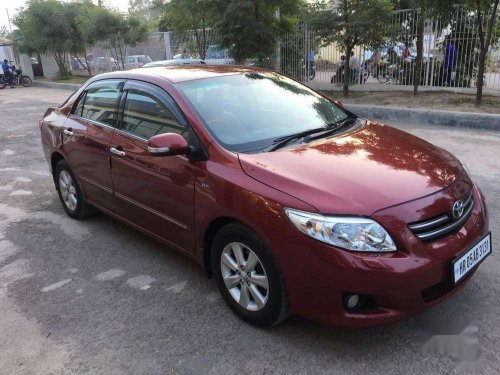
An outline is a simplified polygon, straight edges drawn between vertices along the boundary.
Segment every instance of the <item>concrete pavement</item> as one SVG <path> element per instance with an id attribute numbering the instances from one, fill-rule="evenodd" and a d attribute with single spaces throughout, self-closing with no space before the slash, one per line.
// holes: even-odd
<path id="1" fill-rule="evenodd" d="M 392 374 L 438 374 L 461 373 L 465 366 L 477 366 L 486 374 L 500 373 L 498 350 L 500 343 L 500 257 L 498 253 L 500 224 L 500 132 L 399 123 L 395 125 L 449 150 L 466 162 L 487 198 L 493 235 L 493 253 L 463 290 L 440 305 L 411 320 L 384 327 L 362 330 L 332 329 L 295 317 L 272 329 L 257 329 L 238 320 L 223 303 L 213 282 L 191 261 L 134 230 L 103 215 L 79 222 L 68 219 L 59 202 L 41 150 L 37 121 L 47 106 L 60 103 L 71 93 L 66 90 L 33 87 L 0 90 L 0 259 L 0 373 L 11 374 Z M 436 321 L 443 317 L 450 322 L 465 322 L 477 344 L 460 357 L 468 362 L 460 364 L 456 356 L 431 350 L 421 351 L 424 321 Z"/>

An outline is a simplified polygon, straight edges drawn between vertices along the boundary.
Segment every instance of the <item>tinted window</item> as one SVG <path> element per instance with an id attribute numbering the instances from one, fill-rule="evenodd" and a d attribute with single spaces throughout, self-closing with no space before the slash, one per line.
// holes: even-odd
<path id="1" fill-rule="evenodd" d="M 83 96 L 83 107 L 79 101 L 76 107 L 74 113 L 84 118 L 99 122 L 111 126 L 115 126 L 117 120 L 118 110 L 118 101 L 122 92 L 123 82 L 121 81 L 100 81 L 90 85 L 86 91 L 86 95 Z"/>
<path id="2" fill-rule="evenodd" d="M 176 133 L 181 134 L 185 132 L 185 127 L 179 123 L 164 101 L 155 95 L 139 89 L 128 89 L 127 94 L 122 122 L 123 130 L 143 138 L 148 139 L 152 136 L 164 133 Z"/>
<path id="3" fill-rule="evenodd" d="M 276 73 L 250 73 L 238 75 L 203 79 L 184 82 L 177 85 L 197 112 L 209 130 L 223 146 L 230 150 L 241 152 L 255 150 L 270 146 L 275 139 L 308 130 L 328 126 L 333 123 L 349 117 L 344 111 L 323 97 L 303 85 Z"/>

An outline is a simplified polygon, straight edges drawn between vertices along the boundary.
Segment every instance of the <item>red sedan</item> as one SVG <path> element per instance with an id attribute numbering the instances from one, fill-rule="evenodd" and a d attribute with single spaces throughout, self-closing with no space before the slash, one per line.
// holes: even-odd
<path id="1" fill-rule="evenodd" d="M 71 218 L 84 219 L 98 210 L 122 221 L 195 259 L 214 278 L 226 303 L 241 319 L 259 326 L 275 325 L 292 313 L 331 325 L 370 326 L 405 319 L 444 299 L 463 285 L 492 250 L 484 197 L 461 162 L 447 152 L 401 130 L 361 119 L 314 91 L 278 73 L 260 69 L 206 65 L 150 68 L 104 74 L 93 78 L 58 108 L 49 108 L 40 123 L 44 152 L 53 174 L 55 185 L 65 211 Z"/>

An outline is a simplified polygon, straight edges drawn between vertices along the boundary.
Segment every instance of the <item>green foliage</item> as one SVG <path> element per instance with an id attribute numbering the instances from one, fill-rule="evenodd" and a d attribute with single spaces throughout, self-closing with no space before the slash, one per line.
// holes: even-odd
<path id="1" fill-rule="evenodd" d="M 334 4 L 323 2 L 316 3 L 312 7 L 312 25 L 318 32 L 323 44 L 338 43 L 340 49 L 345 52 L 352 49 L 357 46 L 376 48 L 384 44 L 387 37 L 386 25 L 391 17 L 392 6 L 389 0 L 340 0 Z"/>
<path id="2" fill-rule="evenodd" d="M 5 26 L 1 26 L 0 29 L 0 38 L 5 39 L 10 39 L 10 33 L 7 27 Z"/>
<path id="3" fill-rule="evenodd" d="M 19 12 L 14 19 L 14 24 L 18 27 L 19 31 L 17 38 L 20 51 L 30 54 L 35 52 L 52 54 L 59 68 L 60 75 L 65 77 L 68 73 L 66 54 L 71 49 L 73 28 L 67 7 L 62 3 L 56 0 L 31 0 L 27 2 L 27 7 Z"/>
<path id="4" fill-rule="evenodd" d="M 63 2 L 56 0 L 29 0 L 26 7 L 15 16 L 14 23 L 18 28 L 16 40 L 22 53 L 51 53 L 58 65 L 61 77 L 68 75 L 67 54 L 77 57 L 82 54 L 86 56 L 88 48 L 97 44 L 103 44 L 114 53 L 121 62 L 123 68 L 126 46 L 133 46 L 147 38 L 148 27 L 137 14 L 125 14 L 113 11 L 103 7 L 96 6 L 89 0 L 85 0 L 77 2 Z M 91 74 L 90 67 L 87 61 L 86 66 Z"/>
<path id="5" fill-rule="evenodd" d="M 393 7 L 389 0 L 340 0 L 328 2 L 323 1 L 313 4 L 310 9 L 311 26 L 317 31 L 321 42 L 325 45 L 337 42 L 338 48 L 346 54 L 346 66 L 344 70 L 344 93 L 347 94 L 348 90 L 348 84 L 351 80 L 350 75 L 349 60 L 354 48 L 358 46 L 376 49 L 384 44 L 388 38 L 387 28 L 386 25 L 390 23 L 391 15 Z"/>
<path id="6" fill-rule="evenodd" d="M 220 19 L 215 26 L 221 37 L 220 44 L 229 50 L 237 62 L 243 62 L 248 58 L 256 58 L 261 62 L 266 60 L 274 53 L 276 42 L 276 37 L 289 31 L 298 21 L 297 17 L 305 6 L 305 2 L 301 0 L 217 0 L 217 8 L 220 15 Z"/>
<path id="7" fill-rule="evenodd" d="M 210 0 L 171 0 L 165 4 L 158 25 L 160 31 L 174 31 L 181 34 L 187 31 L 194 33 L 196 48 L 201 59 L 205 58 L 207 47 L 207 33 L 209 28 L 213 27 L 217 19 L 217 12 L 214 1 Z"/>

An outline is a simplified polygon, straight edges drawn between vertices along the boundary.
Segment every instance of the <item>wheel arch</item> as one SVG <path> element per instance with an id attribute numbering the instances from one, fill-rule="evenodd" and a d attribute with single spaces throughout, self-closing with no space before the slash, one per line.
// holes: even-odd
<path id="1" fill-rule="evenodd" d="M 54 151 L 51 155 L 51 169 L 53 177 L 54 179 L 55 177 L 55 170 L 57 165 L 61 160 L 65 160 L 64 156 L 59 152 L 58 151 Z"/>
<path id="2" fill-rule="evenodd" d="M 213 240 L 218 231 L 225 226 L 231 223 L 236 222 L 247 225 L 236 218 L 227 216 L 222 216 L 224 217 L 219 217 L 212 220 L 207 227 L 204 232 L 203 239 L 203 266 L 206 273 L 208 277 L 212 277 L 211 258 L 211 248 Z"/>

